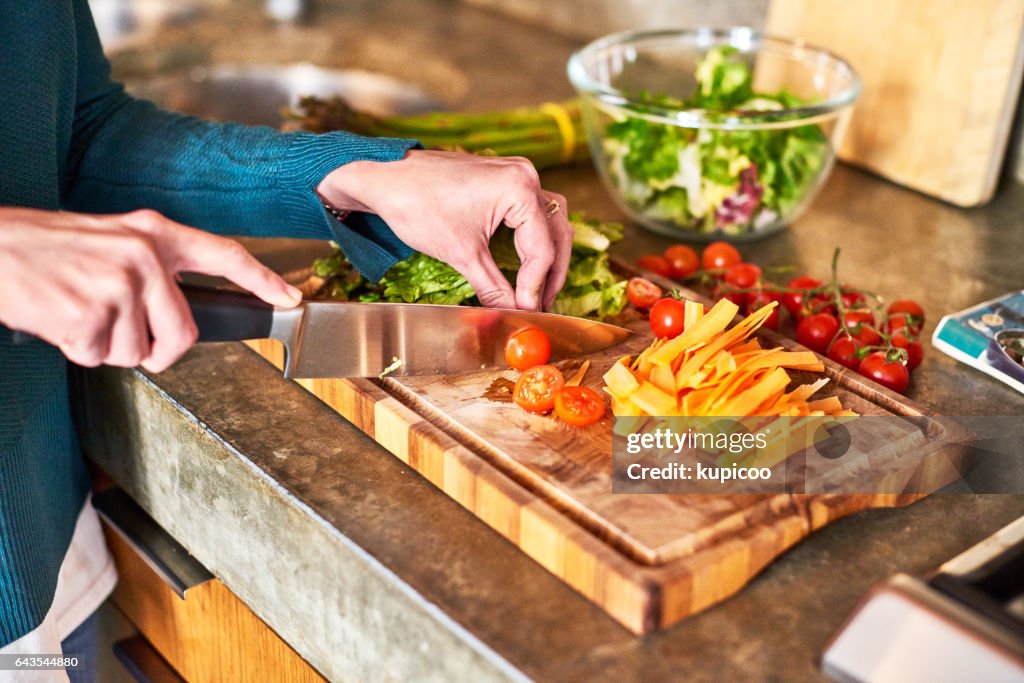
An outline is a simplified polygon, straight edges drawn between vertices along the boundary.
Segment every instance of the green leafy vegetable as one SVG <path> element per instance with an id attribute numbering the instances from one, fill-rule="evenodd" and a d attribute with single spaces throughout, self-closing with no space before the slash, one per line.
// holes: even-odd
<path id="1" fill-rule="evenodd" d="M 378 284 L 368 283 L 337 248 L 332 254 L 316 261 L 313 267 L 314 274 L 325 280 L 316 296 L 327 299 L 456 305 L 477 303 L 473 289 L 462 275 L 452 267 L 425 254 L 417 253 L 392 267 Z M 626 304 L 625 283 L 611 272 L 606 251 L 611 242 L 622 239 L 622 225 L 583 219 L 578 213 L 569 217 L 574 229 L 574 242 L 565 286 L 553 303 L 553 311 L 574 316 L 603 318 L 620 313 Z M 505 276 L 514 284 L 520 261 L 514 245 L 514 230 L 502 229 L 497 232 L 490 245 L 492 256 Z"/>
<path id="2" fill-rule="evenodd" d="M 386 273 L 380 284 L 383 286 L 383 300 L 394 302 L 457 305 L 475 296 L 474 291 L 462 275 L 449 265 L 418 252 L 407 259 L 396 264 Z"/>
<path id="3" fill-rule="evenodd" d="M 628 115 L 607 124 L 603 146 L 608 174 L 629 205 L 648 218 L 688 231 L 734 234 L 749 232 L 782 219 L 799 204 L 819 180 L 831 161 L 832 151 L 823 131 L 815 124 L 763 130 L 700 129 L 671 125 Z M 751 66 L 734 47 L 721 47 L 710 50 L 696 68 L 697 87 L 687 100 L 641 94 L 644 103 L 634 108 L 639 113 L 661 106 L 700 110 L 705 117 L 724 121 L 740 112 L 749 121 L 752 113 L 774 111 L 803 105 L 801 99 L 784 91 L 773 93 L 754 92 Z"/>

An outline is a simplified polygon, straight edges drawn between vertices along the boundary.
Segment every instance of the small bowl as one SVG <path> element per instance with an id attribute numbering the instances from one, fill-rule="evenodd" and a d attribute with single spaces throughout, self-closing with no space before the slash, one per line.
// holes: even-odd
<path id="1" fill-rule="evenodd" d="M 582 99 L 583 118 L 596 168 L 618 204 L 638 223 L 661 234 L 692 241 L 746 241 L 777 232 L 802 213 L 828 176 L 854 103 L 861 91 L 861 79 L 847 62 L 827 51 L 798 42 L 765 36 L 748 28 L 621 32 L 594 41 L 570 57 L 567 74 Z"/>

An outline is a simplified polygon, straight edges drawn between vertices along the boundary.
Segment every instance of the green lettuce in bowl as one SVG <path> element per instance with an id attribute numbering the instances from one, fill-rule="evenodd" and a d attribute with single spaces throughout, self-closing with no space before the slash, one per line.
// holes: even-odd
<path id="1" fill-rule="evenodd" d="M 592 43 L 574 55 L 569 66 L 570 77 L 582 97 L 584 118 L 596 166 L 616 201 L 639 223 L 660 233 L 702 240 L 756 238 L 782 228 L 804 209 L 830 171 L 849 109 L 860 90 L 860 80 L 845 62 L 826 52 L 736 29 L 729 31 L 672 31 L 618 34 Z"/>

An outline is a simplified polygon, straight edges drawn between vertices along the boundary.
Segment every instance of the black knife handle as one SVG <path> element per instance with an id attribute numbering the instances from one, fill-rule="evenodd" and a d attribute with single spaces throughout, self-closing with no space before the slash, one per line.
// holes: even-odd
<path id="1" fill-rule="evenodd" d="M 241 292 L 180 284 L 181 289 L 186 298 L 199 331 L 198 342 L 237 341 L 251 339 L 268 338 L 272 327 L 273 307 L 254 296 Z M 19 330 L 12 330 L 12 343 L 18 346 L 40 340 L 33 335 Z"/>
<path id="2" fill-rule="evenodd" d="M 265 338 L 269 338 L 273 320 L 273 307 L 252 295 L 240 292 L 181 284 L 181 289 L 186 298 L 199 331 L 198 341 L 203 342 L 236 341 Z"/>

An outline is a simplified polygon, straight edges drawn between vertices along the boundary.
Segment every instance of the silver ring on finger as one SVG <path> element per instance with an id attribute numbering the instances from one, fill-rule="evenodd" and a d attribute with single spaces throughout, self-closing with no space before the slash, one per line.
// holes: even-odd
<path id="1" fill-rule="evenodd" d="M 560 202 L 556 199 L 551 198 L 545 206 L 545 217 L 550 218 L 559 212 L 561 208 Z"/>

